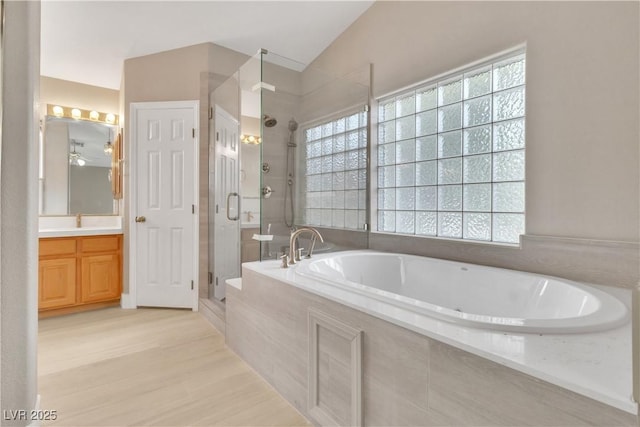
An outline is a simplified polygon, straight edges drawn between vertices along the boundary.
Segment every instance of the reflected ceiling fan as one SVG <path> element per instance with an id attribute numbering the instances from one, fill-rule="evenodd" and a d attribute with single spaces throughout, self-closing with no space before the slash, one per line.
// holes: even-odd
<path id="1" fill-rule="evenodd" d="M 76 141 L 72 139 L 71 142 L 72 150 L 69 154 L 69 161 L 70 165 L 79 166 L 84 166 L 86 163 L 86 159 L 82 157 L 80 153 L 76 151 L 76 147 L 84 147 L 84 143 Z"/>

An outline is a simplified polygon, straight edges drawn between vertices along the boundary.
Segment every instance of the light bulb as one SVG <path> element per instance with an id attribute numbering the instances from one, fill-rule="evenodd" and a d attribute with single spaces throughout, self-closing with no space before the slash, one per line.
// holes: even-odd
<path id="1" fill-rule="evenodd" d="M 79 109 L 75 108 L 71 111 L 72 118 L 76 119 L 80 119 L 81 117 L 81 111 Z"/>
<path id="2" fill-rule="evenodd" d="M 89 115 L 90 120 L 92 120 L 97 121 L 99 118 L 99 113 L 96 111 L 94 110 L 90 112 Z"/>
<path id="3" fill-rule="evenodd" d="M 56 106 L 58 105 L 54 106 L 52 110 L 55 117 L 62 117 L 64 114 L 64 109 L 60 106 Z"/>

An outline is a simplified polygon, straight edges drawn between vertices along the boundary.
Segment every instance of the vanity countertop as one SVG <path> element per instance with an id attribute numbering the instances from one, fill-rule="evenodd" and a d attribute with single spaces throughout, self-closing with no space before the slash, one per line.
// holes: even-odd
<path id="1" fill-rule="evenodd" d="M 76 236 L 104 235 L 111 234 L 123 234 L 122 222 L 122 218 L 118 216 L 87 216 L 81 216 L 81 227 L 76 226 L 76 216 L 55 216 L 47 217 L 42 215 L 39 219 L 39 238 L 55 237 Z"/>
<path id="2" fill-rule="evenodd" d="M 76 236 L 102 235 L 115 234 L 122 234 L 123 232 L 121 227 L 83 227 L 79 228 L 66 228 L 44 229 L 39 229 L 39 238 L 57 237 Z"/>

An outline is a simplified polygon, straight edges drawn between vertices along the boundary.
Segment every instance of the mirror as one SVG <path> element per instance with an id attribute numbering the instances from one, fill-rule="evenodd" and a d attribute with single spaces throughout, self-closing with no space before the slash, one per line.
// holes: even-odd
<path id="1" fill-rule="evenodd" d="M 240 143 L 240 194 L 242 195 L 241 206 L 242 206 L 241 219 L 241 228 L 259 228 L 260 223 L 261 179 L 262 168 L 260 160 L 261 156 L 261 149 L 260 144 L 250 143 Z M 243 135 L 252 135 L 258 139 L 261 131 L 259 115 L 257 117 L 241 115 L 241 131 Z M 244 114 L 247 107 L 242 103 L 242 113 Z"/>
<path id="2" fill-rule="evenodd" d="M 115 190 L 119 185 L 119 159 L 120 138 L 116 126 L 98 122 L 71 119 L 63 117 L 46 116 L 43 132 L 41 153 L 40 178 L 41 215 L 60 215 L 91 214 L 108 215 L 117 213 L 117 203 L 114 199 Z"/>

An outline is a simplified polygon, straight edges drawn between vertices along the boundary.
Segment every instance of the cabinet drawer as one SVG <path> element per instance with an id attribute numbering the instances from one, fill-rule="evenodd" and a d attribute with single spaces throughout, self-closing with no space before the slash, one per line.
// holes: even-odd
<path id="1" fill-rule="evenodd" d="M 83 237 L 81 241 L 81 252 L 85 253 L 90 252 L 113 252 L 119 249 L 119 235 L 109 235 L 107 236 L 99 236 Z"/>
<path id="2" fill-rule="evenodd" d="M 39 256 L 62 255 L 74 255 L 76 252 L 76 239 L 72 238 L 55 238 L 51 239 L 39 239 Z"/>

